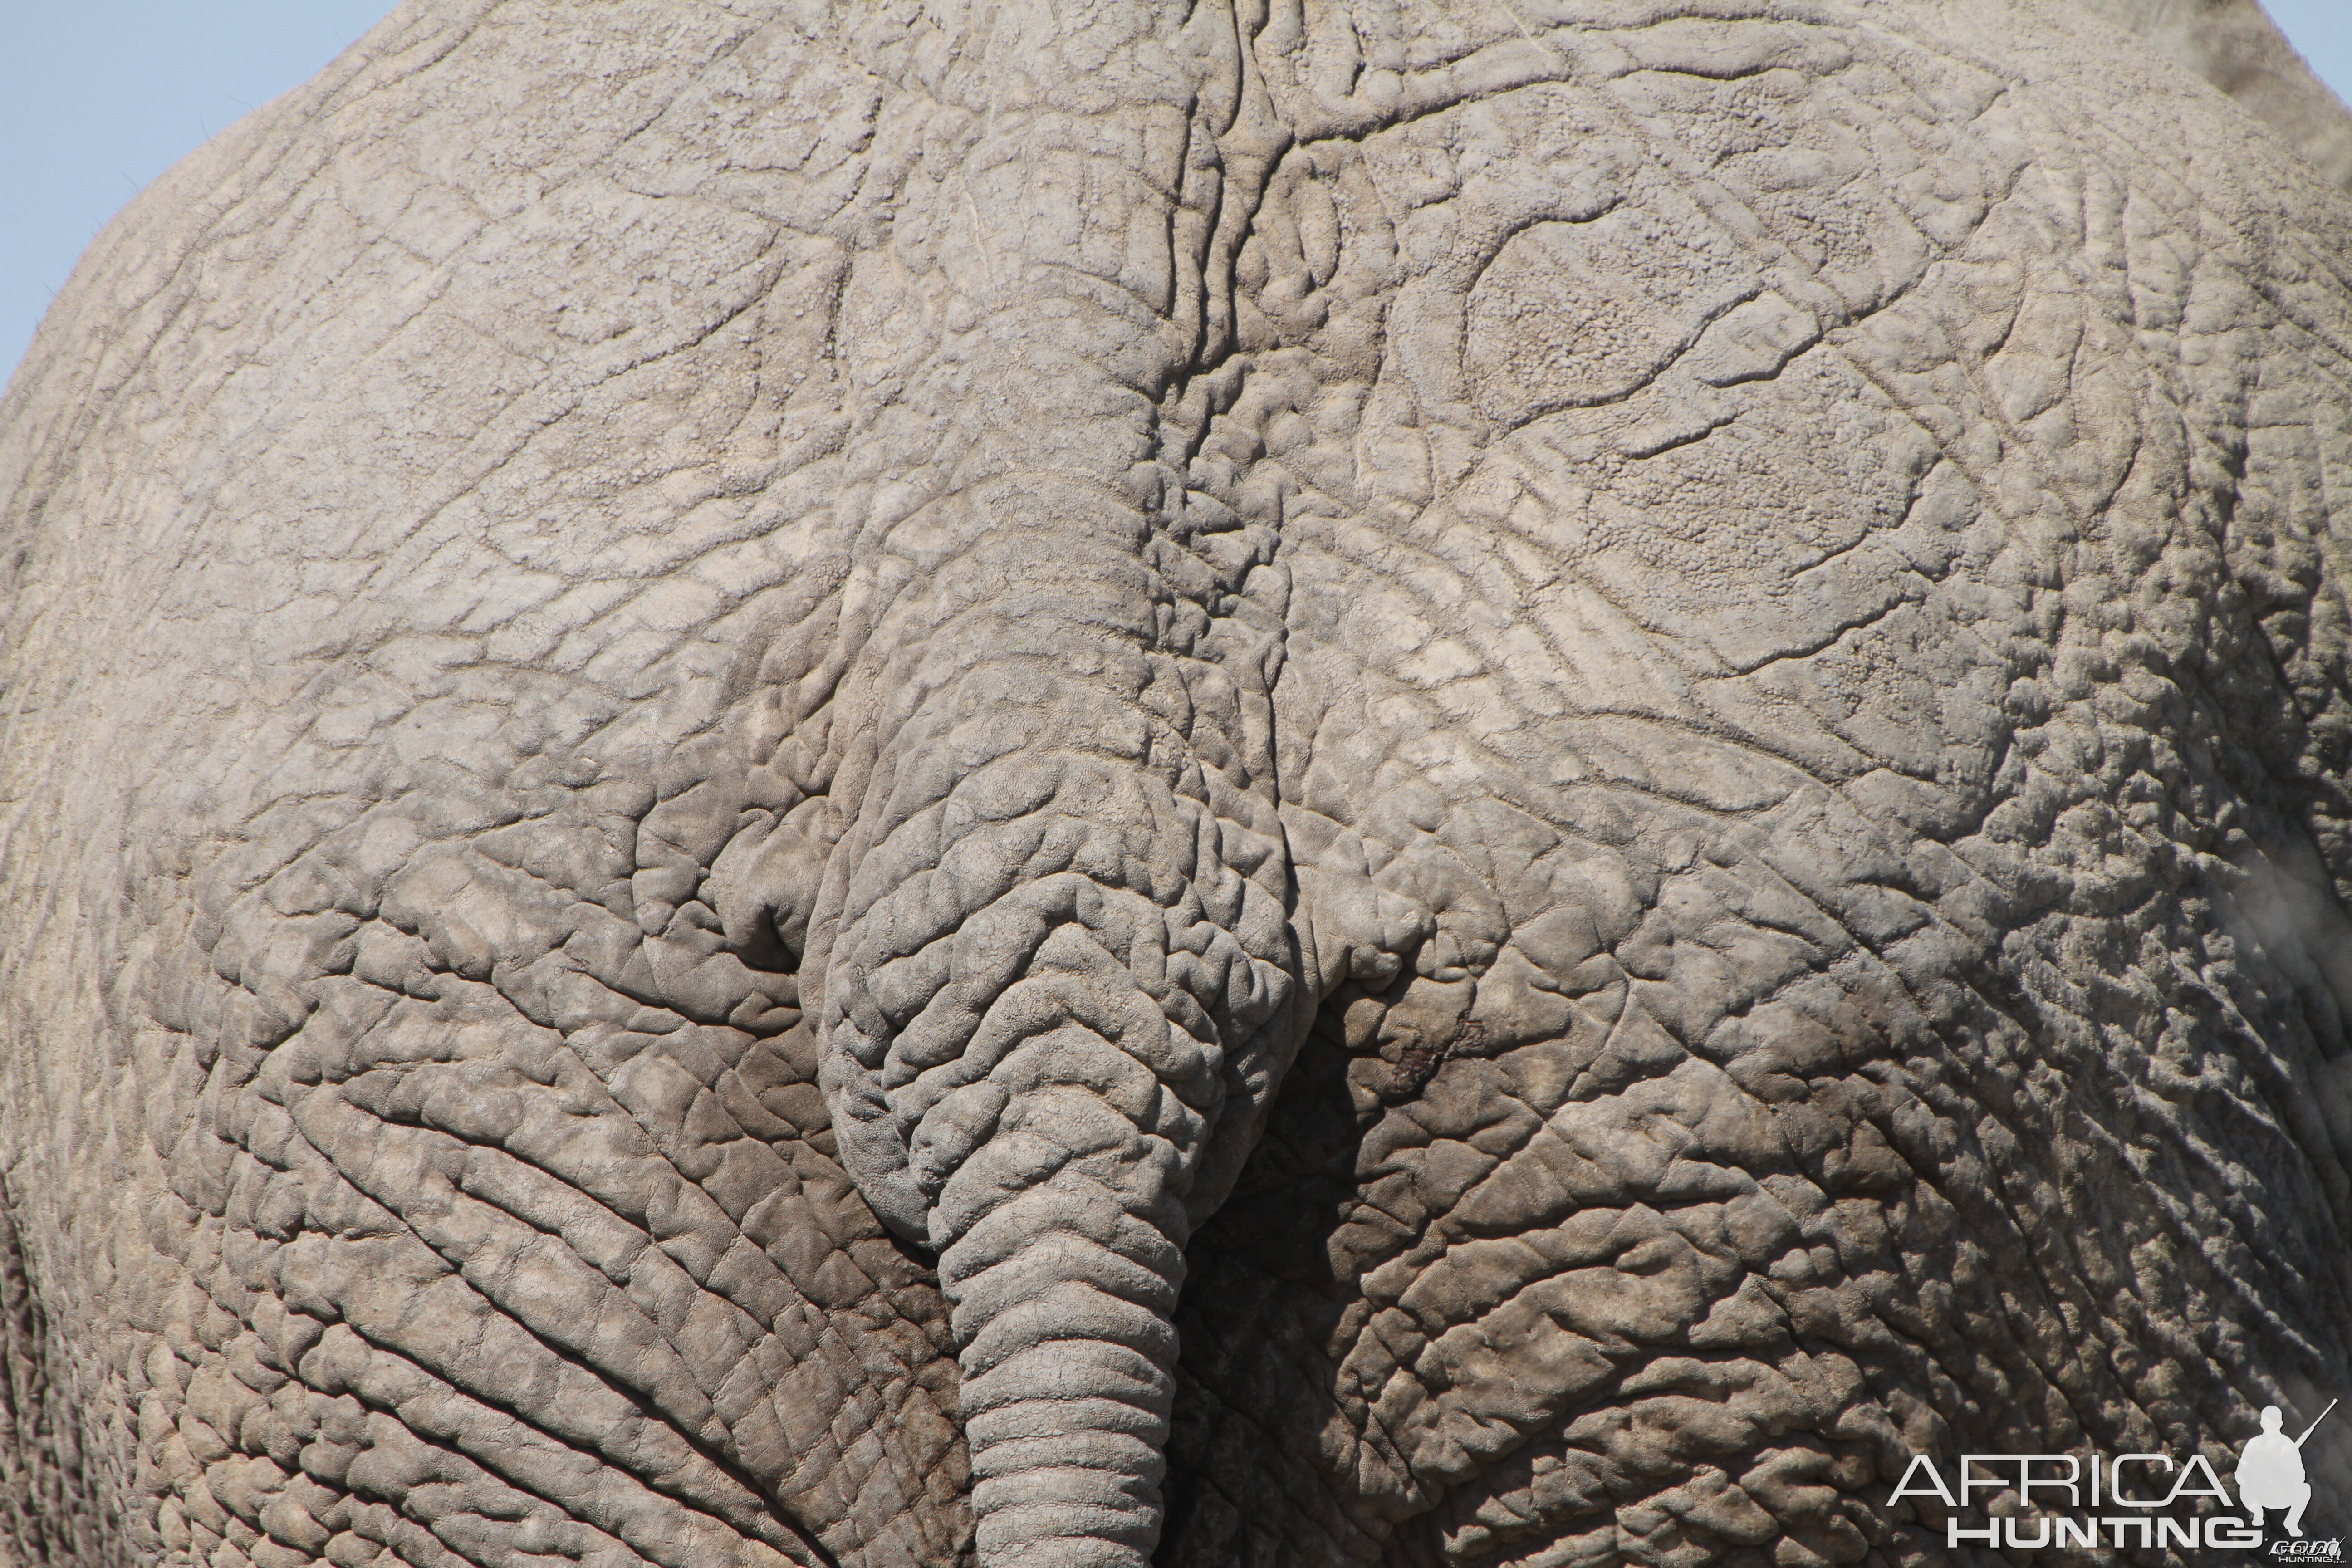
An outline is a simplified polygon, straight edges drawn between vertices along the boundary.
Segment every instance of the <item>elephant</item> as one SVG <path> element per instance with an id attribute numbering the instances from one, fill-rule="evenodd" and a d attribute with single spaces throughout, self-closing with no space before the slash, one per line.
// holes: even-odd
<path id="1" fill-rule="evenodd" d="M 1966 1453 L 2229 1455 L 2274 1404 L 2300 1426 L 2352 1384 L 2352 213 L 2336 156 L 2348 121 L 2244 0 L 407 0 L 338 62 L 176 167 L 100 237 L 0 404 L 0 1551 L 14 1563 L 1408 1568 L 2000 1563 L 1904 1474 Z M 2340 1418 L 2306 1444 L 2316 1531 L 2352 1491 Z"/>

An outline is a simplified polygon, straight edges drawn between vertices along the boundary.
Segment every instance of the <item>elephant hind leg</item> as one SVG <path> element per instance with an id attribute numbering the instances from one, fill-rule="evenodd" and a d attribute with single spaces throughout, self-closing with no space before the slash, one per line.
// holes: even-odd
<path id="1" fill-rule="evenodd" d="M 16 1568 L 93 1568 L 129 1561 L 95 1496 L 81 1462 L 83 1448 L 73 1408 L 54 1373 L 47 1316 L 26 1264 L 5 1183 L 0 1183 L 0 1560 Z"/>

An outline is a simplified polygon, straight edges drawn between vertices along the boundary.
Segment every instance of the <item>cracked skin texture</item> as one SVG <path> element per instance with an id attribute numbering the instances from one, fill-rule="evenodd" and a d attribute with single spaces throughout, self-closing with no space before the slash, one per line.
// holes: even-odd
<path id="1" fill-rule="evenodd" d="M 0 404 L 0 1553 L 18 1563 L 1295 1565 L 1946 1563 L 1940 1514 L 1885 1502 L 1910 1452 L 2198 1449 L 2223 1473 L 2263 1406 L 2352 1384 L 2352 816 L 2343 487 L 2352 472 L 2352 208 L 2266 129 L 2099 12 L 1995 0 L 1517 0 L 1470 5 L 411 4 L 330 70 L 176 169 L 100 238 Z M 2327 1430 L 2305 1449 L 2324 1497 L 2352 1488 L 2352 1450 Z"/>

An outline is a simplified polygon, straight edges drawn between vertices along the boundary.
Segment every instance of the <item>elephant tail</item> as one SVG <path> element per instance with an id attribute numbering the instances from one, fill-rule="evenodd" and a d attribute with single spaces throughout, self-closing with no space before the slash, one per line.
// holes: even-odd
<path id="1" fill-rule="evenodd" d="M 944 598 L 905 716 L 890 729 L 828 875 L 809 963 L 822 973 L 823 1078 L 845 1164 L 884 1223 L 936 1252 L 959 1349 L 981 1563 L 1141 1566 L 1156 1541 L 1176 1341 L 1171 1321 L 1192 1227 L 1223 1198 L 1257 1132 L 1306 1022 L 1282 827 L 1238 717 L 1260 700 L 1229 666 L 1170 649 L 1151 634 L 1170 598 L 1135 560 L 1141 523 L 1095 489 L 1033 475 L 1009 478 L 968 499 L 976 514 L 941 523 L 970 542 L 962 574 L 934 585 Z"/>
<path id="2" fill-rule="evenodd" d="M 936 230 L 901 230 L 908 275 L 933 268 L 943 306 L 935 338 L 877 340 L 873 381 L 915 406 L 940 445 L 935 488 L 893 498 L 843 595 L 859 633 L 836 701 L 871 716 L 835 788 L 853 824 L 830 858 L 804 970 L 821 974 L 822 1076 L 844 1163 L 884 1223 L 936 1252 L 958 1348 L 982 1568 L 1142 1568 L 1157 1539 L 1176 1344 L 1171 1320 L 1192 1227 L 1229 1192 L 1306 1025 L 1286 849 L 1273 780 L 1271 693 L 1284 634 L 1275 522 L 1245 520 L 1188 487 L 1181 430 L 1163 427 L 1162 402 L 1203 354 L 1211 275 L 1239 244 L 1256 174 L 1227 184 L 1219 141 L 1241 92 L 1241 53 L 1230 16 L 1173 5 L 1084 9 L 1020 5 L 992 9 L 954 49 L 958 100 L 992 107 L 962 120 L 953 195 Z M 876 422 L 875 442 L 900 442 L 903 423 Z"/>

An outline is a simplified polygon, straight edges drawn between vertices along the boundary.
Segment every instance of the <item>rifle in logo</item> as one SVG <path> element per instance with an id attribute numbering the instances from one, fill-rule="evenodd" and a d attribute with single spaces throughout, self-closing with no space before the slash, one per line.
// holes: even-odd
<path id="1" fill-rule="evenodd" d="M 2286 1510 L 2285 1526 L 2292 1536 L 2302 1537 L 2301 1520 L 2312 1495 L 2301 1457 L 2301 1447 L 2338 1401 L 2333 1399 L 2301 1436 L 2289 1440 L 2282 1432 L 2283 1414 L 2276 1405 L 2265 1406 L 2262 1414 L 2262 1434 L 2249 1440 L 2241 1453 L 2235 1475 L 2242 1501 L 2252 1528 L 2261 1529 L 2264 1510 Z"/>

